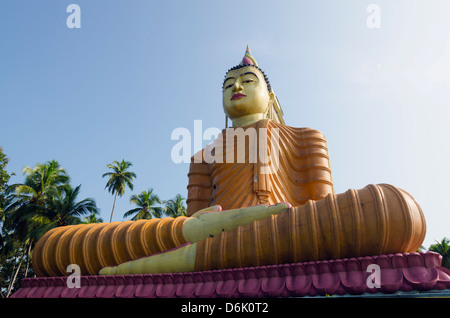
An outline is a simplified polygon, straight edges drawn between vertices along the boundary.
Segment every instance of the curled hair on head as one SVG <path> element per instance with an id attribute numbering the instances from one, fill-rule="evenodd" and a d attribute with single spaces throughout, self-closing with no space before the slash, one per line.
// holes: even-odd
<path id="1" fill-rule="evenodd" d="M 266 83 L 268 91 L 272 93 L 272 89 L 269 80 L 267 76 L 262 69 L 259 68 L 259 67 L 252 64 L 239 64 L 229 69 L 226 73 L 227 74 L 228 72 L 239 69 L 245 67 L 250 66 L 255 68 L 259 70 L 262 74 Z M 226 77 L 226 74 L 224 80 L 222 84 L 222 90 L 223 90 Z"/>

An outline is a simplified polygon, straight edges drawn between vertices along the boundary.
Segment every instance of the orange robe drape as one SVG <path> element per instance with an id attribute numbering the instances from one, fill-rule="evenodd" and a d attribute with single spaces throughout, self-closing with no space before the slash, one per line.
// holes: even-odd
<path id="1" fill-rule="evenodd" d="M 251 146 L 249 142 L 245 142 L 245 149 L 237 147 L 238 142 L 231 143 L 234 148 L 234 162 L 228 162 L 226 158 L 230 148 L 227 142 L 227 135 L 231 131 L 223 130 L 222 135 L 223 143 L 222 162 L 207 163 L 204 158 L 208 156 L 206 148 L 202 150 L 202 162 L 194 162 L 196 155 L 192 159 L 188 176 L 189 178 L 187 205 L 187 215 L 189 216 L 201 209 L 214 205 L 221 205 L 223 210 L 245 207 L 261 204 L 275 204 L 281 202 L 289 202 L 292 206 L 302 205 L 308 200 L 318 200 L 333 192 L 333 186 L 326 139 L 321 132 L 308 128 L 295 128 L 273 122 L 269 120 L 261 120 L 255 124 L 245 127 L 244 131 L 251 129 L 257 132 L 256 144 L 259 148 L 264 140 L 268 146 L 268 155 L 273 151 L 277 151 L 279 160 L 278 164 L 258 158 L 254 160 L 249 160 Z M 278 169 L 272 173 L 262 173 L 262 168 L 268 164 Z M 245 162 L 239 164 L 237 154 L 245 150 Z M 274 127 L 278 132 L 278 143 L 274 144 L 272 135 Z M 261 134 L 261 130 L 267 130 L 266 136 Z M 215 149 L 216 156 L 221 152 Z M 258 156 L 260 151 L 257 147 Z"/>

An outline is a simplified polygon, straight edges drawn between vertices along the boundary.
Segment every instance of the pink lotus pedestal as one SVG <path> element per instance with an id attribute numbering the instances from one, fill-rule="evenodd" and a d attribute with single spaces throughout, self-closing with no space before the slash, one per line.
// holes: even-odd
<path id="1" fill-rule="evenodd" d="M 224 298 L 239 297 L 253 298 L 266 297 L 292 297 L 338 295 L 358 295 L 380 293 L 391 294 L 399 292 L 442 290 L 450 289 L 450 271 L 440 266 L 442 258 L 439 254 L 432 252 L 424 253 L 394 254 L 288 264 L 206 271 L 201 272 L 162 274 L 103 276 L 80 276 L 80 288 L 67 286 L 67 277 L 40 277 L 23 279 L 21 288 L 11 296 L 15 298 L 184 298 L 209 298 L 220 297 Z M 374 274 L 373 267 L 379 269 L 379 280 L 371 284 Z"/>

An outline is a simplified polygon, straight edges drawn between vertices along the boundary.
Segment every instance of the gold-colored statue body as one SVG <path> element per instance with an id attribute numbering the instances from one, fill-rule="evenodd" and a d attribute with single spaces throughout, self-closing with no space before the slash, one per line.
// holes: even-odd
<path id="1" fill-rule="evenodd" d="M 68 226 L 50 231 L 37 243 L 33 256 L 34 269 L 39 276 L 68 275 L 65 268 L 70 264 L 78 264 L 83 274 L 133 274 L 189 271 L 253 266 L 392 253 L 417 251 L 424 239 L 426 228 L 423 214 L 419 205 L 407 192 L 390 185 L 371 185 L 359 190 L 350 190 L 338 195 L 334 193 L 326 141 L 320 132 L 307 128 L 292 128 L 281 123 L 272 112 L 277 101 L 262 71 L 255 65 L 245 65 L 228 71 L 223 86 L 223 109 L 234 125 L 230 130 L 225 129 L 219 137 L 223 142 L 213 149 L 204 149 L 193 157 L 188 176 L 188 217 L 119 222 L 103 224 Z M 236 142 L 226 143 L 227 137 L 236 128 L 242 128 L 241 133 L 256 131 L 254 142 L 248 137 L 244 147 L 237 147 Z M 256 150 L 260 154 L 277 154 L 277 163 L 251 159 L 251 153 Z M 272 143 L 274 134 L 278 138 L 276 143 Z M 206 160 L 212 156 L 216 157 L 214 161 Z M 260 151 L 261 145 L 268 147 Z"/>

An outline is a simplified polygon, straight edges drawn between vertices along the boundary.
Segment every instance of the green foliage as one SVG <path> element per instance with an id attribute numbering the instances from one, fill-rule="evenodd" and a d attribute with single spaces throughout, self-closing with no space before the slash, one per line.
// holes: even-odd
<path id="1" fill-rule="evenodd" d="M 170 217 L 186 216 L 186 212 L 187 210 L 184 204 L 184 200 L 186 200 L 179 194 L 177 194 L 176 197 L 165 202 L 165 214 Z"/>
<path id="2" fill-rule="evenodd" d="M 74 190 L 70 185 L 66 185 L 57 189 L 53 196 L 46 198 L 45 204 L 42 206 L 35 206 L 31 205 L 31 209 L 25 209 L 23 214 L 20 215 L 21 218 L 34 220 L 36 224 L 35 228 L 30 231 L 29 232 L 30 237 L 38 239 L 45 233 L 51 229 L 60 226 L 79 224 L 82 223 L 81 218 L 91 213 L 96 214 L 98 213 L 95 201 L 91 198 L 87 198 L 77 202 L 77 198 L 79 194 L 81 186 L 77 186 Z"/>
<path id="3" fill-rule="evenodd" d="M 125 192 L 126 186 L 132 190 L 134 186 L 133 187 L 132 180 L 137 177 L 134 172 L 127 171 L 130 166 L 131 168 L 132 163 L 128 161 L 124 161 L 123 158 L 121 162 L 115 161 L 111 164 L 109 164 L 106 166 L 114 171 L 105 173 L 102 177 L 110 177 L 105 187 L 109 189 L 107 190 L 112 193 L 116 193 L 121 197 Z"/>
<path id="4" fill-rule="evenodd" d="M 11 185 L 9 188 L 11 201 L 9 205 L 5 210 L 5 221 L 4 228 L 18 236 L 18 240 L 31 240 L 36 241 L 41 237 L 38 235 L 33 237 L 31 233 L 36 234 L 35 230 L 45 225 L 49 220 L 45 215 L 44 210 L 49 209 L 54 197 L 61 197 L 61 192 L 65 190 L 69 185 L 70 178 L 65 170 L 61 168 L 58 162 L 54 160 L 44 164 L 38 163 L 35 167 L 31 168 L 27 166 L 22 170 L 25 177 L 24 183 Z"/>
<path id="5" fill-rule="evenodd" d="M 137 207 L 126 212 L 123 216 L 125 218 L 132 216 L 131 220 L 149 219 L 156 218 L 161 218 L 166 216 L 171 217 L 186 216 L 186 208 L 184 204 L 184 198 L 178 193 L 175 198 L 165 201 L 161 200 L 158 195 L 154 194 L 152 187 L 147 191 L 143 191 L 137 195 L 132 195 L 129 202 Z"/>
<path id="6" fill-rule="evenodd" d="M 23 173 L 25 176 L 25 182 L 22 184 L 17 184 L 13 186 L 20 202 L 32 203 L 38 205 L 43 205 L 47 198 L 57 194 L 59 188 L 66 186 L 71 181 L 65 169 L 63 169 L 57 161 L 53 160 L 44 164 L 39 163 L 33 168 L 27 166 L 23 169 Z"/>
<path id="7" fill-rule="evenodd" d="M 440 242 L 436 241 L 436 243 L 431 245 L 430 246 L 429 250 L 438 253 L 443 257 L 442 260 L 441 266 L 446 267 L 444 268 L 450 269 L 450 240 L 447 238 L 443 238 Z"/>
<path id="8" fill-rule="evenodd" d="M 20 286 L 19 282 L 26 277 L 34 277 L 34 272 L 31 266 L 30 259 L 27 255 L 29 256 L 23 246 L 19 246 L 15 249 L 11 249 L 8 254 L 0 253 L 0 262 L 1 266 L 0 271 L 0 293 L 2 298 L 10 295 L 14 293 Z"/>
<path id="9" fill-rule="evenodd" d="M 92 212 L 91 214 L 86 217 L 83 218 L 82 221 L 83 224 L 100 223 L 104 222 L 103 221 L 103 220 L 100 216 L 99 218 L 96 212 Z"/>
<path id="10" fill-rule="evenodd" d="M 161 199 L 157 195 L 153 193 L 153 189 L 149 189 L 148 191 L 143 191 L 137 195 L 132 195 L 130 199 L 130 203 L 136 205 L 137 207 L 126 212 L 123 217 L 125 218 L 133 215 L 132 220 L 148 219 L 157 218 L 161 218 L 164 212 L 163 208 L 157 205 L 162 203 Z"/>
<path id="11" fill-rule="evenodd" d="M 0 148 L 0 215 L 1 219 L 0 220 L 3 220 L 3 211 L 4 207 L 6 204 L 6 195 L 7 183 L 8 183 L 11 176 L 7 173 L 6 169 L 7 163 L 8 165 L 9 160 L 1 147 Z"/>
<path id="12" fill-rule="evenodd" d="M 105 173 L 102 177 L 109 177 L 108 181 L 105 187 L 111 194 L 115 194 L 113 206 L 111 214 L 110 222 L 112 221 L 117 195 L 122 196 L 125 192 L 126 187 L 130 188 L 132 191 L 134 187 L 132 182 L 133 178 L 136 178 L 136 173 L 128 171 L 128 168 L 132 166 L 133 163 L 123 160 L 120 162 L 114 160 L 112 164 L 108 164 L 106 167 L 114 171 Z"/>
<path id="13" fill-rule="evenodd" d="M 34 167 L 25 167 L 23 171 L 25 178 L 24 183 L 11 185 L 3 192 L 7 194 L 4 207 L 4 221 L 1 228 L 2 239 L 0 243 L 0 292 L 3 298 L 11 295 L 17 287 L 16 282 L 28 275 L 33 275 L 33 271 L 31 266 L 32 250 L 35 244 L 43 234 L 54 227 L 81 223 L 81 217 L 90 213 L 94 214 L 98 213 L 95 201 L 89 198 L 79 201 L 77 200 L 81 186 L 72 188 L 70 184 L 70 178 L 65 170 L 61 167 L 57 161 L 53 160 L 43 164 L 39 163 Z"/>
<path id="14" fill-rule="evenodd" d="M 9 297 L 20 286 L 19 282 L 25 277 L 30 277 L 34 275 L 32 264 L 32 250 L 36 243 L 46 232 L 55 227 L 83 223 L 98 223 L 103 221 L 98 215 L 98 209 L 94 199 L 90 198 L 79 200 L 81 185 L 73 188 L 70 184 L 70 178 L 66 170 L 55 160 L 39 163 L 33 167 L 27 167 L 23 168 L 24 182 L 12 185 L 8 185 L 11 176 L 5 171 L 8 160 L 0 147 L 0 222 L 1 226 L 0 247 L 0 297 Z M 130 197 L 130 203 L 137 207 L 125 213 L 124 217 L 132 216 L 132 220 L 159 218 L 166 216 L 176 217 L 182 215 L 186 215 L 186 208 L 184 204 L 184 198 L 179 194 L 173 199 L 164 202 L 154 193 L 153 188 Z M 115 161 L 106 167 L 113 170 L 106 173 L 102 177 L 109 177 L 105 188 L 115 196 L 114 205 L 117 195 L 122 196 L 127 188 L 133 189 L 132 179 L 137 176 L 128 169 L 133 164 L 123 160 L 119 162 Z"/>

